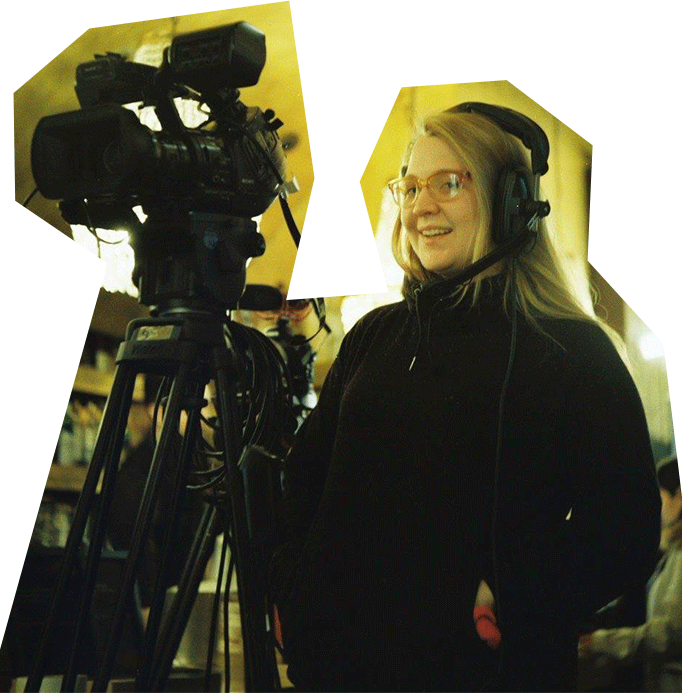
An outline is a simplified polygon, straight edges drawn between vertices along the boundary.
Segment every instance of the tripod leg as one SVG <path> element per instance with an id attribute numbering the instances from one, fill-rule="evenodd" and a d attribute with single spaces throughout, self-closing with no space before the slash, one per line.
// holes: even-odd
<path id="1" fill-rule="evenodd" d="M 129 410 L 137 371 L 130 364 L 119 364 L 116 370 L 113 386 L 106 404 L 91 461 L 83 488 L 77 504 L 73 522 L 66 544 L 59 574 L 48 613 L 44 630 L 31 672 L 26 685 L 26 691 L 39 691 L 43 678 L 51 646 L 63 607 L 67 586 L 77 561 L 88 517 L 93 505 L 101 472 L 111 448 L 111 442 L 119 423 L 121 412 Z"/>
<path id="2" fill-rule="evenodd" d="M 191 464 L 192 464 L 197 436 L 200 426 L 200 417 L 203 398 L 203 391 L 206 385 L 206 381 L 197 381 L 191 385 L 187 403 L 190 407 L 188 419 L 176 472 L 170 514 L 170 521 L 167 523 L 162 544 L 161 562 L 156 581 L 145 637 L 144 655 L 139 668 L 136 684 L 136 689 L 142 691 L 151 690 L 149 686 L 155 645 L 157 640 L 164 605 L 166 589 L 165 577 L 168 570 L 171 556 L 171 548 L 175 543 L 180 515 Z"/>
<path id="3" fill-rule="evenodd" d="M 197 531 L 191 552 L 189 556 L 174 599 L 170 609 L 164 621 L 164 627 L 159 639 L 160 643 L 151 678 L 151 691 L 163 691 L 172 666 L 173 659 L 177 651 L 191 613 L 207 563 L 213 551 L 215 539 L 220 530 L 220 514 L 215 507 L 207 504 L 201 525 Z"/>
<path id="4" fill-rule="evenodd" d="M 231 670 L 230 647 L 229 637 L 230 609 L 230 592 L 234 570 L 235 558 L 232 548 L 232 543 L 230 540 L 230 559 L 225 587 L 225 595 L 223 605 L 224 644 L 224 670 L 225 688 L 228 692 L 231 687 Z M 224 541 L 227 541 L 227 531 L 224 537 Z"/>
<path id="5" fill-rule="evenodd" d="M 157 496 L 161 471 L 168 458 L 173 438 L 177 433 L 186 390 L 191 377 L 190 372 L 191 366 L 183 362 L 179 367 L 171 388 L 167 411 L 164 419 L 159 442 L 154 453 L 132 536 L 129 556 L 120 588 L 116 607 L 108 635 L 102 660 L 93 684 L 93 691 L 103 691 L 107 688 L 121 636 L 126 606 L 130 601 L 135 577 L 139 566 L 141 551 L 149 533 L 153 511 Z"/>
<path id="6" fill-rule="evenodd" d="M 85 628 L 89 620 L 92 597 L 97 580 L 99 563 L 106 530 L 109 511 L 113 497 L 116 479 L 129 413 L 129 404 L 132 394 L 132 388 L 130 393 L 126 393 L 126 399 L 128 406 L 121 408 L 118 413 L 118 421 L 111 440 L 104 472 L 100 507 L 94 527 L 89 548 L 85 572 L 85 581 L 79 610 L 76 630 L 71 651 L 70 660 L 62 681 L 61 691 L 66 692 L 73 690 L 76 682 L 77 655 L 82 644 Z M 135 381 L 131 378 L 127 385 L 133 387 Z"/>
<path id="7" fill-rule="evenodd" d="M 216 582 L 216 589 L 212 607 L 211 626 L 210 624 L 205 672 L 204 687 L 205 691 L 209 691 L 212 672 L 218 621 L 220 609 L 220 599 L 221 595 L 228 543 L 227 537 L 228 533 L 228 529 L 226 525 L 223 535 L 224 539 L 221 547 L 219 565 Z M 229 580 L 224 589 L 224 599 L 228 601 L 230 586 Z M 229 680 L 226 675 L 225 682 L 227 690 L 229 690 Z M 229 639 L 225 638 L 227 645 L 229 657 Z M 228 632 L 226 627 L 223 632 Z"/>
<path id="8" fill-rule="evenodd" d="M 246 690 L 264 691 L 272 690 L 273 685 L 271 680 L 267 650 L 265 595 L 259 585 L 260 581 L 255 567 L 248 532 L 243 480 L 238 464 L 241 453 L 240 422 L 237 417 L 238 410 L 235 385 L 230 382 L 231 369 L 228 360 L 228 354 L 217 349 L 215 356 L 217 378 L 216 382 L 220 419 L 228 468 L 227 478 L 232 508 L 233 546 L 236 562 L 238 589 L 244 650 Z"/>

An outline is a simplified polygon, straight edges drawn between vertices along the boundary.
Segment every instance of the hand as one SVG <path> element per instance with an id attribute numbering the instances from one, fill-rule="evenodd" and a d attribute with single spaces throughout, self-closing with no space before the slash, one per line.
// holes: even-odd
<path id="1" fill-rule="evenodd" d="M 580 657 L 587 657 L 593 655 L 592 648 L 592 639 L 593 641 L 592 633 L 588 633 L 580 636 L 578 644 L 578 652 Z"/>
<path id="2" fill-rule="evenodd" d="M 479 636 L 490 648 L 494 650 L 498 648 L 501 642 L 501 633 L 497 626 L 496 617 L 490 608 L 486 606 L 474 606 L 474 619 L 477 632 Z"/>
<path id="3" fill-rule="evenodd" d="M 495 600 L 492 592 L 485 580 L 481 580 L 478 589 L 475 601 L 475 606 L 488 606 L 493 612 L 494 610 Z"/>
<path id="4" fill-rule="evenodd" d="M 482 580 L 479 586 L 476 598 L 473 614 L 476 629 L 479 636 L 490 648 L 494 650 L 498 648 L 501 642 L 501 633 L 497 626 L 497 623 L 494 611 L 495 600 L 492 592 L 486 582 Z"/>

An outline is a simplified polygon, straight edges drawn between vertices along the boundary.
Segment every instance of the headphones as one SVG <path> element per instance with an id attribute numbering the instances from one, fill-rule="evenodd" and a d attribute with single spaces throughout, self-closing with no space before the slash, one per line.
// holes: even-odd
<path id="1" fill-rule="evenodd" d="M 520 168 L 505 168 L 499 176 L 493 200 L 492 239 L 498 247 L 505 247 L 511 243 L 510 253 L 520 248 L 534 235 L 537 219 L 549 215 L 550 207 L 548 201 L 538 201 L 539 180 L 548 170 L 549 143 L 546 135 L 542 128 L 526 116 L 511 109 L 477 102 L 466 102 L 447 109 L 447 112 L 460 113 L 474 113 L 485 117 L 493 122 L 504 131 L 520 139 L 524 145 L 531 153 L 531 166 L 535 181 L 530 181 L 525 171 Z"/>

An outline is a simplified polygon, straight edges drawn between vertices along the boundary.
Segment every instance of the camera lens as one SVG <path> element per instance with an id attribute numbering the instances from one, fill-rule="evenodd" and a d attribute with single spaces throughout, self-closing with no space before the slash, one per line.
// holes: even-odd
<path id="1" fill-rule="evenodd" d="M 102 162 L 105 170 L 110 174 L 117 175 L 123 171 L 122 158 L 122 154 L 120 146 L 117 141 L 113 140 L 104 149 L 102 157 Z"/>

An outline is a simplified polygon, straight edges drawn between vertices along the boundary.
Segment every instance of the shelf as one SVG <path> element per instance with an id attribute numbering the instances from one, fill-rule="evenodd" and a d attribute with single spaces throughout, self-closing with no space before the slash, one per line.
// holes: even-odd
<path id="1" fill-rule="evenodd" d="M 46 491 L 58 491 L 81 492 L 87 472 L 87 468 L 82 466 L 64 466 L 52 464 L 50 468 L 46 485 Z"/>
<path id="2" fill-rule="evenodd" d="M 71 466 L 64 466 L 57 464 L 53 464 L 50 468 L 46 485 L 45 490 L 55 492 L 67 492 L 80 493 L 84 485 L 88 469 L 84 466 L 77 465 Z M 101 489 L 101 478 L 98 484 L 97 492 L 99 493 Z"/>
<path id="3" fill-rule="evenodd" d="M 76 392 L 98 396 L 107 397 L 112 389 L 114 378 L 114 372 L 105 372 L 98 370 L 92 366 L 81 364 L 78 369 L 73 389 Z M 138 376 L 133 395 L 134 400 L 140 402 L 144 401 L 144 385 L 143 376 Z"/>
<path id="4" fill-rule="evenodd" d="M 127 325 L 131 320 L 150 315 L 147 307 L 141 304 L 134 297 L 118 292 L 111 293 L 103 289 L 100 289 L 96 305 L 94 310 L 90 328 L 95 331 L 119 340 L 124 339 Z"/>

